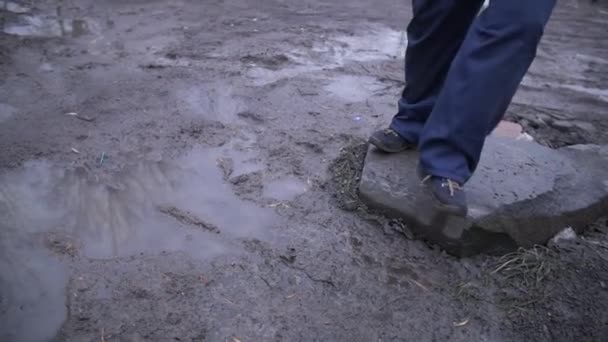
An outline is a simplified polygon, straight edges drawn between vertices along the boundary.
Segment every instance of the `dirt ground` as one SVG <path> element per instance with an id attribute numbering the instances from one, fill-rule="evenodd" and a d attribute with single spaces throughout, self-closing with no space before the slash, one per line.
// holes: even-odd
<path id="1" fill-rule="evenodd" d="M 365 211 L 359 204 L 355 191 L 367 134 L 389 122 L 403 83 L 404 29 L 411 15 L 408 1 L 174 0 L 39 1 L 1 1 L 0 69 L 0 341 L 581 341 L 605 341 L 608 335 L 608 227 L 605 219 L 591 225 L 586 235 L 551 247 L 540 247 L 503 256 L 480 256 L 458 260 L 421 241 L 414 241 L 405 225 Z M 521 124 L 537 141 L 550 146 L 608 143 L 608 3 L 604 1 L 562 0 L 555 11 L 536 59 L 506 117 Z"/>

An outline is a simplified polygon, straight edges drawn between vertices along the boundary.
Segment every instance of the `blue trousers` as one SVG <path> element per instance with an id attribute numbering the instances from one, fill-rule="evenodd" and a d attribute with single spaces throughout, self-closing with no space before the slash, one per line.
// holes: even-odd
<path id="1" fill-rule="evenodd" d="M 522 79 L 536 55 L 536 50 L 547 22 L 555 5 L 556 0 L 491 0 L 488 8 L 478 15 L 484 0 L 413 0 L 413 18 L 407 28 L 408 44 L 405 63 L 406 85 L 398 104 L 399 111 L 392 121 L 391 128 L 411 142 L 417 144 L 420 152 L 420 164 L 430 174 L 451 179 L 462 184 L 468 180 L 477 167 L 486 136 L 495 128 L 504 115 Z"/>

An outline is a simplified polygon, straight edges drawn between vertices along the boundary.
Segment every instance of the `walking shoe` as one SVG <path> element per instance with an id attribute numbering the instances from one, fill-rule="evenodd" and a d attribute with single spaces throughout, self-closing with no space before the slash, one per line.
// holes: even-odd
<path id="1" fill-rule="evenodd" d="M 427 174 L 425 175 L 423 170 L 419 166 L 418 173 L 422 179 L 422 183 L 429 191 L 438 209 L 448 214 L 464 217 L 467 215 L 468 210 L 467 206 L 466 195 L 462 187 L 462 185 L 450 179 L 439 177 Z"/>
<path id="2" fill-rule="evenodd" d="M 395 153 L 403 151 L 409 149 L 415 148 L 415 145 L 408 141 L 391 128 L 388 128 L 383 130 L 377 131 L 370 136 L 369 142 L 377 148 L 384 152 L 391 153 Z"/>

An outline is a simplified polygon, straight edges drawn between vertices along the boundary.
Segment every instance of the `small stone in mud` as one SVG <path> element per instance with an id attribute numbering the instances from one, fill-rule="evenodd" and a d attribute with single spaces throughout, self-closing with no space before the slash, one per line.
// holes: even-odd
<path id="1" fill-rule="evenodd" d="M 563 230 L 554 236 L 549 242 L 549 246 L 558 246 L 564 242 L 569 241 L 576 240 L 577 236 L 576 232 L 570 227 L 568 227 Z"/>
<path id="2" fill-rule="evenodd" d="M 232 177 L 229 181 L 235 188 L 236 193 L 241 196 L 246 195 L 262 195 L 263 184 L 262 181 L 262 172 L 253 172 L 245 174 L 234 177 Z"/>
<path id="3" fill-rule="evenodd" d="M 523 129 L 521 125 L 512 122 L 506 121 L 501 121 L 497 127 L 493 130 L 492 134 L 496 136 L 515 139 L 519 137 L 523 133 Z"/>
<path id="4" fill-rule="evenodd" d="M 575 127 L 574 123 L 572 121 L 566 120 L 556 120 L 551 123 L 551 126 L 557 129 L 564 131 L 570 130 Z"/>
<path id="5" fill-rule="evenodd" d="M 259 124 L 264 122 L 265 120 L 260 114 L 249 111 L 244 111 L 237 113 L 237 116 L 243 119 L 251 121 Z"/>
<path id="6" fill-rule="evenodd" d="M 175 52 L 169 52 L 165 54 L 165 57 L 172 60 L 176 60 L 178 57 L 177 53 Z"/>
<path id="7" fill-rule="evenodd" d="M 131 291 L 131 294 L 137 299 L 147 299 L 151 298 L 151 295 L 148 290 L 141 288 L 136 288 Z"/>
<path id="8" fill-rule="evenodd" d="M 315 143 L 308 141 L 300 141 L 295 143 L 297 146 L 301 146 L 306 148 L 317 154 L 322 154 L 324 151 L 322 146 L 316 143 Z"/>
<path id="9" fill-rule="evenodd" d="M 234 185 L 238 185 L 246 183 L 250 180 L 250 175 L 248 174 L 244 174 L 230 179 L 230 183 Z"/>
<path id="10" fill-rule="evenodd" d="M 230 178 L 234 171 L 234 162 L 232 158 L 219 158 L 217 162 L 218 166 L 222 171 L 224 180 L 226 180 Z"/>
<path id="11" fill-rule="evenodd" d="M 176 325 L 180 323 L 181 321 L 181 317 L 176 313 L 172 312 L 168 314 L 165 320 L 167 324 L 174 325 Z"/>
<path id="12" fill-rule="evenodd" d="M 73 258 L 77 253 L 77 248 L 74 241 L 70 236 L 61 234 L 50 234 L 45 242 L 47 247 L 48 248 L 55 253 L 61 255 L 67 255 Z"/>
<path id="13" fill-rule="evenodd" d="M 296 249 L 294 248 L 288 248 L 287 252 L 285 254 L 281 255 L 280 254 L 280 259 L 283 260 L 283 261 L 291 264 L 295 262 L 296 258 Z"/>

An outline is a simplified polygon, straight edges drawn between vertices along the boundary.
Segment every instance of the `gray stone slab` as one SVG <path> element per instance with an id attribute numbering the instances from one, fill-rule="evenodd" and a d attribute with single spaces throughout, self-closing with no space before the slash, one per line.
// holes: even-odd
<path id="1" fill-rule="evenodd" d="M 411 151 L 398 154 L 384 154 L 371 147 L 367 154 L 359 188 L 361 199 L 370 206 L 405 220 L 416 236 L 437 244 L 453 255 L 464 256 L 480 253 L 502 253 L 514 250 L 519 246 L 526 247 L 545 243 L 558 232 L 569 226 L 580 233 L 589 223 L 608 213 L 608 148 L 588 145 L 553 150 L 533 142 L 493 137 L 488 137 L 478 169 L 466 187 L 469 203 L 469 212 L 466 218 L 442 215 L 435 208 L 433 202 L 416 176 L 417 152 Z"/>

